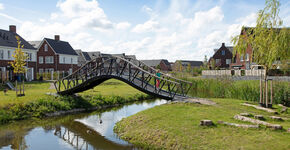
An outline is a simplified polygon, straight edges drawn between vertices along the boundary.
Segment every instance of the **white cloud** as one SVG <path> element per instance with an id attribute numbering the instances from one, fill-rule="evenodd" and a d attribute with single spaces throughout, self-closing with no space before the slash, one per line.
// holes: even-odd
<path id="1" fill-rule="evenodd" d="M 126 29 L 130 27 L 132 25 L 128 22 L 121 22 L 117 24 L 116 23 L 116 28 L 119 29 Z"/>
<path id="2" fill-rule="evenodd" d="M 0 13 L 0 17 L 1 16 L 10 20 L 14 21 L 18 23 L 21 23 L 21 20 L 18 19 L 3 13 Z"/>
<path id="3" fill-rule="evenodd" d="M 0 4 L 0 10 L 3 10 L 4 8 L 4 6 L 1 2 Z"/>
<path id="4" fill-rule="evenodd" d="M 132 30 L 132 32 L 141 33 L 147 32 L 151 32 L 157 30 L 158 28 L 159 23 L 157 21 L 151 20 L 146 21 L 144 24 L 139 24 L 135 26 Z"/>
<path id="5" fill-rule="evenodd" d="M 174 62 L 176 59 L 203 60 L 205 54 L 211 56 L 214 48 L 219 48 L 223 41 L 227 45 L 231 45 L 230 40 L 231 36 L 239 34 L 242 25 L 251 26 L 255 25 L 256 13 L 250 13 L 240 18 L 229 21 L 224 18 L 228 15 L 224 13 L 221 5 L 207 5 L 208 7 L 201 9 L 197 8 L 208 2 L 199 1 L 197 6 L 192 6 L 195 11 L 187 11 L 191 2 L 172 0 L 169 7 L 165 10 L 163 5 L 161 10 L 155 7 L 142 6 L 141 11 L 149 18 L 137 23 L 128 22 L 127 20 L 119 21 L 114 21 L 109 18 L 96 0 L 64 0 L 57 3 L 58 10 L 51 13 L 50 18 L 41 18 L 46 20 L 38 22 L 24 21 L 19 29 L 20 34 L 29 39 L 27 40 L 39 40 L 45 37 L 51 37 L 55 34 L 61 35 L 61 40 L 65 40 L 70 42 L 74 48 L 79 48 L 88 51 L 100 51 L 106 53 L 121 53 L 134 54 L 140 59 L 153 59 L 164 58 Z M 285 12 L 286 21 L 289 16 Z"/>

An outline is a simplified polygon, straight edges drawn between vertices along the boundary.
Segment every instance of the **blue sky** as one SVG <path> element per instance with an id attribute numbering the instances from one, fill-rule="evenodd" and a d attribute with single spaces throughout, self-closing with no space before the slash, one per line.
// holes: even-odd
<path id="1" fill-rule="evenodd" d="M 211 56 L 214 48 L 219 48 L 222 42 L 231 45 L 230 40 L 233 35 L 239 34 L 242 25 L 249 26 L 254 26 L 257 12 L 264 7 L 264 0 L 161 0 L 66 0 L 51 0 L 47 1 L 41 0 L 0 0 L 0 29 L 7 29 L 10 24 L 17 24 L 17 32 L 27 40 L 41 40 L 45 37 L 52 38 L 55 34 L 59 34 L 62 40 L 68 41 L 76 49 L 81 49 L 85 51 L 100 51 L 104 53 L 119 53 L 134 54 L 140 59 L 158 59 L 163 58 L 173 61 L 178 59 L 197 60 L 203 60 L 204 55 Z M 290 27 L 290 1 L 285 0 L 281 0 L 280 16 L 284 21 L 284 26 Z"/>

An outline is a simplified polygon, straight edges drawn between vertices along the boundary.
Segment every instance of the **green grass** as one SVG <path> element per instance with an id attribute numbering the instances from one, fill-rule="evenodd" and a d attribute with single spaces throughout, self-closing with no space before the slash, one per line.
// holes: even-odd
<path id="1" fill-rule="evenodd" d="M 47 92 L 57 92 L 53 89 L 49 89 L 51 83 L 45 82 L 33 82 L 25 84 L 26 88 L 26 96 L 20 97 L 16 97 L 15 91 L 9 91 L 6 96 L 4 94 L 0 96 L 0 124 L 7 123 L 14 120 L 20 120 L 27 119 L 33 117 L 40 118 L 44 117 L 46 113 L 51 113 L 57 111 L 65 110 L 69 110 L 77 108 L 82 108 L 101 107 L 105 105 L 109 105 L 122 104 L 135 101 L 149 99 L 154 98 L 139 91 L 120 81 L 116 80 L 109 80 L 91 90 L 86 91 L 81 93 L 77 97 L 73 96 L 63 96 L 57 97 L 46 95 Z"/>
<path id="2" fill-rule="evenodd" d="M 0 91 L 0 108 L 10 104 L 21 103 L 31 102 L 44 98 L 51 97 L 45 94 L 49 92 L 54 93 L 57 91 L 53 89 L 49 89 L 51 83 L 47 82 L 26 82 L 25 85 L 25 96 L 21 97 L 16 97 L 16 95 L 15 91 L 9 90 L 5 96 L 3 91 Z M 92 89 L 84 92 L 80 93 L 81 96 L 93 95 L 112 96 L 112 95 L 126 97 L 131 96 L 136 94 L 140 94 L 143 93 L 139 91 L 121 81 L 113 79 L 109 80 L 108 80 Z"/>
<path id="3" fill-rule="evenodd" d="M 226 149 L 290 149 L 290 134 L 284 131 L 273 131 L 264 127 L 257 129 L 246 129 L 216 124 L 214 127 L 203 127 L 199 126 L 200 120 L 209 119 L 214 121 L 215 124 L 218 120 L 243 124 L 245 123 L 233 119 L 233 116 L 240 113 L 245 112 L 256 114 L 261 114 L 265 116 L 267 122 L 283 125 L 284 129 L 290 128 L 290 120 L 284 121 L 274 121 L 269 118 L 272 114 L 244 106 L 239 105 L 245 101 L 230 99 L 213 99 L 219 104 L 215 106 L 210 106 L 195 104 L 167 104 L 155 107 L 138 113 L 122 120 L 117 124 L 114 130 L 121 138 L 146 149 Z M 289 119 L 290 117 L 290 113 L 279 115 Z"/>

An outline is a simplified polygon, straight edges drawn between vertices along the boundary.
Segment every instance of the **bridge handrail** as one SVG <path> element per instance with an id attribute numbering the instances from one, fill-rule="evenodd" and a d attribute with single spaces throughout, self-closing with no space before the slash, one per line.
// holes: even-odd
<path id="1" fill-rule="evenodd" d="M 162 80 L 173 83 L 179 85 L 180 85 L 180 83 L 170 80 L 168 80 L 163 77 L 159 77 L 154 74 L 151 73 L 141 68 L 135 64 L 129 61 L 128 60 L 121 57 L 116 56 L 112 56 L 112 58 L 104 61 L 103 63 L 109 61 L 113 59 L 114 57 L 122 60 L 128 62 L 126 63 L 130 63 L 133 66 L 137 68 L 143 72 L 149 74 L 154 77 L 157 78 L 162 78 Z M 72 76 L 77 72 L 87 65 L 89 63 L 93 61 L 94 60 L 100 59 L 101 58 L 105 58 L 103 57 L 97 57 L 99 58 L 95 58 L 89 62 L 88 62 L 77 70 L 75 71 L 71 74 L 65 77 L 64 77 L 61 79 L 59 80 L 64 80 L 71 77 Z M 58 80 L 56 81 L 54 82 L 56 82 L 60 81 Z"/>
<path id="2" fill-rule="evenodd" d="M 192 84 L 191 82 L 184 80 L 173 77 L 168 75 L 161 72 L 159 72 L 163 75 L 161 76 L 165 76 L 171 78 L 175 80 L 184 82 Z M 135 59 L 133 60 L 138 60 L 136 61 L 140 62 L 152 70 L 155 70 L 153 71 L 157 72 L 157 69 L 153 68 L 154 67 L 149 66 L 143 62 L 139 60 Z M 114 56 L 117 57 L 119 56 Z"/>

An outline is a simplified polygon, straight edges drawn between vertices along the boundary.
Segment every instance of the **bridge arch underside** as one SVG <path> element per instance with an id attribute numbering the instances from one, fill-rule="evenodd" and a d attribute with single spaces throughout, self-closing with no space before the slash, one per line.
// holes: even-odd
<path id="1" fill-rule="evenodd" d="M 154 97 L 163 99 L 168 100 L 172 100 L 173 98 L 169 96 L 165 96 L 161 94 L 155 93 L 153 89 L 155 88 L 152 85 L 148 84 L 146 89 L 143 88 L 119 76 L 111 75 L 102 75 L 89 79 L 83 83 L 68 90 L 58 92 L 58 94 L 63 95 L 72 95 L 75 93 L 77 93 L 85 91 L 93 88 L 106 81 L 107 80 L 112 79 L 116 79 L 124 82 L 128 84 L 138 90 Z M 167 93 L 167 92 L 162 90 L 163 93 Z M 136 80 L 138 80 L 137 77 Z"/>

